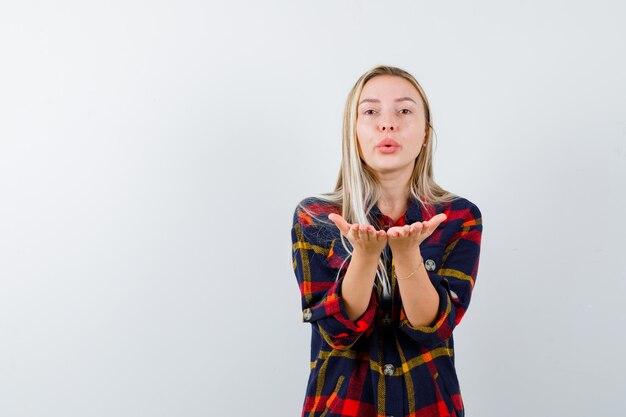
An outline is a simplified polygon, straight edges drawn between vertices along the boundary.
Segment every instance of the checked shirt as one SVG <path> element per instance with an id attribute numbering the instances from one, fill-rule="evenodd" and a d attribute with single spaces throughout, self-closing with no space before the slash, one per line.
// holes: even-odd
<path id="1" fill-rule="evenodd" d="M 341 285 L 349 263 L 349 254 L 342 245 L 339 230 L 326 216 L 332 212 L 341 214 L 339 208 L 313 196 L 301 201 L 294 213 L 292 230 L 292 260 L 302 302 L 303 321 L 312 324 L 310 372 L 302 412 L 303 417 L 322 417 L 353 416 L 366 417 L 464 417 L 465 411 L 454 363 L 454 342 L 452 333 L 467 311 L 477 275 L 482 229 L 482 218 L 478 207 L 465 198 L 457 197 L 453 202 L 433 204 L 429 213 L 418 200 L 412 199 L 406 212 L 395 222 L 374 205 L 368 214 L 371 224 L 378 230 L 427 220 L 439 213 L 446 213 L 447 219 L 419 246 L 425 268 L 440 297 L 438 315 L 434 325 L 413 327 L 406 317 L 396 280 L 392 273 L 393 255 L 388 245 L 385 250 L 391 262 L 387 269 L 391 282 L 391 297 L 384 297 L 381 286 L 374 284 L 367 311 L 356 321 L 349 321 L 341 295 Z M 303 205 L 330 223 L 325 225 L 312 217 L 299 206 Z"/>

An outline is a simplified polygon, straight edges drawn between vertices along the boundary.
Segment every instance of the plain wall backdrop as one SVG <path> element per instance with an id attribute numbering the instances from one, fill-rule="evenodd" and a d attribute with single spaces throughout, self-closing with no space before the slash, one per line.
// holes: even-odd
<path id="1" fill-rule="evenodd" d="M 357 1 L 123 1 L 2 2 L 0 15 L 0 415 L 8 417 L 300 416 L 309 369 L 310 324 L 302 322 L 299 292 L 291 262 L 290 229 L 294 208 L 303 197 L 333 189 L 340 164 L 342 111 L 348 92 L 361 74 L 379 64 L 398 66 L 411 72 L 423 85 L 431 104 L 436 137 L 434 170 L 437 183 L 479 205 L 484 223 L 480 265 L 471 306 L 455 333 L 456 364 L 468 417 L 606 416 L 619 414 L 626 389 L 624 218 L 626 180 L 626 66 L 624 50 L 626 7 L 623 1 Z"/>

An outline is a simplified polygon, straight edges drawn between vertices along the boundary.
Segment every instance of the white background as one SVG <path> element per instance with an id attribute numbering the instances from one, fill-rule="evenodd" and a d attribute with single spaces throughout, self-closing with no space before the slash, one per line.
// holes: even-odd
<path id="1" fill-rule="evenodd" d="M 436 133 L 435 180 L 445 188 L 469 199 L 481 208 L 484 224 L 480 266 L 472 304 L 455 334 L 457 368 L 468 417 L 612 416 L 622 410 L 626 381 L 624 222 L 626 163 L 625 4 L 621 1 L 316 1 L 123 1 L 1 2 L 0 15 L 0 415 L 9 417 L 62 416 L 299 416 L 309 369 L 310 325 L 301 322 L 300 297 L 291 264 L 290 226 L 295 205 L 304 197 L 333 189 L 340 166 L 342 111 L 349 90 L 363 72 L 379 64 L 399 66 L 417 77 L 430 99 Z"/>

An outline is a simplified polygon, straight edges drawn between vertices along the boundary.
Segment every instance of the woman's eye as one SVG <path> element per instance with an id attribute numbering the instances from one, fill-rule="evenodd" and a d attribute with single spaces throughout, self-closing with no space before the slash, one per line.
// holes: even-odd
<path id="1" fill-rule="evenodd" d="M 372 109 L 367 109 L 369 110 L 364 111 L 364 114 L 369 115 L 373 114 L 372 112 L 376 111 Z M 402 114 L 408 114 L 412 113 L 410 109 L 402 109 L 401 112 L 405 112 Z"/>

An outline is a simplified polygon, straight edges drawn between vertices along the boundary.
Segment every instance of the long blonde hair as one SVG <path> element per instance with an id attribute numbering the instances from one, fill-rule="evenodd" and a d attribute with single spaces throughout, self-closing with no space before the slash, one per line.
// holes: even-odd
<path id="1" fill-rule="evenodd" d="M 356 134 L 357 110 L 359 97 L 366 83 L 373 78 L 380 75 L 390 75 L 402 77 L 410 82 L 420 94 L 424 105 L 427 131 L 425 143 L 417 158 L 409 183 L 409 195 L 418 201 L 429 211 L 432 204 L 452 201 L 458 196 L 440 187 L 433 179 L 432 157 L 433 153 L 432 142 L 433 135 L 432 116 L 426 94 L 416 79 L 409 73 L 399 68 L 391 66 L 376 66 L 363 74 L 349 92 L 344 110 L 342 140 L 342 157 L 341 166 L 334 191 L 313 196 L 341 209 L 342 216 L 348 223 L 370 224 L 367 214 L 382 195 L 380 184 L 372 171 L 363 161 L 359 151 Z M 382 267 L 377 270 L 378 283 L 382 285 L 384 296 L 390 296 L 390 281 L 387 270 L 388 261 L 384 250 L 378 264 Z M 336 227 L 326 216 L 318 216 L 301 206 L 306 212 L 318 221 Z M 341 235 L 342 244 L 347 252 L 353 254 L 347 245 L 348 241 Z M 336 277 L 339 278 L 340 269 Z"/>

